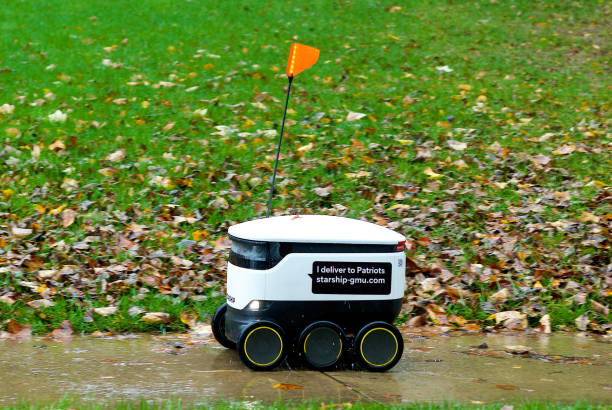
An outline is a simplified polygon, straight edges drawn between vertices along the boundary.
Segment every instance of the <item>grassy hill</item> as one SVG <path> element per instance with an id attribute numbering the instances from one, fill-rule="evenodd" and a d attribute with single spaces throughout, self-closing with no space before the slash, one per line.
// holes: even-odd
<path id="1" fill-rule="evenodd" d="M 11 0 L 0 11 L 0 298 L 0 324 L 9 318 L 32 325 L 33 332 L 48 332 L 67 318 L 78 331 L 183 329 L 197 318 L 204 320 L 223 298 L 228 225 L 263 215 L 287 80 L 284 71 L 290 44 L 295 41 L 321 48 L 320 62 L 294 80 L 274 207 L 275 213 L 323 213 L 366 219 L 395 229 L 408 237 L 408 291 L 402 319 L 474 330 L 485 326 L 575 328 L 604 332 L 609 330 L 611 294 L 612 162 L 609 1 L 361 1 L 212 2 L 163 0 L 86 2 Z M 170 316 L 146 322 L 140 319 L 144 312 L 166 312 Z M 119 309 L 113 313 L 91 309 L 115 306 Z M 491 316 L 509 310 L 516 314 Z"/>

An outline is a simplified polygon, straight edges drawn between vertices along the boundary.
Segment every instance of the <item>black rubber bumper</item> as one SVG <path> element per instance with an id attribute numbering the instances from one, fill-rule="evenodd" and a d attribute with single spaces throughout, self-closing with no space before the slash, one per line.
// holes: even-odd
<path id="1" fill-rule="evenodd" d="M 261 302 L 261 308 L 256 311 L 246 308 L 239 310 L 228 306 L 226 314 L 225 331 L 227 339 L 237 342 L 243 330 L 252 323 L 264 320 L 274 322 L 281 326 L 286 333 L 289 340 L 295 340 L 303 329 L 311 323 L 322 320 L 333 322 L 342 328 L 347 335 L 356 334 L 365 324 L 376 321 L 381 321 L 392 323 L 397 317 L 401 309 L 402 299 L 358 301 L 277 301 Z"/>

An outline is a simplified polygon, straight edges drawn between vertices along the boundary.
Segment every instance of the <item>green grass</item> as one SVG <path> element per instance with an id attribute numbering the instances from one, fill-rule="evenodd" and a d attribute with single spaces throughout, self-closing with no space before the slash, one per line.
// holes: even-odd
<path id="1" fill-rule="evenodd" d="M 290 43 L 296 40 L 322 49 L 319 63 L 294 80 L 274 208 L 276 212 L 333 213 L 340 203 L 349 217 L 390 222 L 412 242 L 425 237 L 432 243 L 408 254 L 426 271 L 441 265 L 459 278 L 452 286 L 478 291 L 470 300 L 453 300 L 443 295 L 434 300 L 451 312 L 486 324 L 481 302 L 502 286 L 520 291 L 498 309 L 530 310 L 531 303 L 542 303 L 541 314 L 550 313 L 555 328 L 574 326 L 575 313 L 587 313 L 595 325 L 610 323 L 612 318 L 586 306 L 563 305 L 568 298 L 581 292 L 609 307 L 612 297 L 603 277 L 610 262 L 611 177 L 609 1 L 403 1 L 180 2 L 151 0 L 145 6 L 128 1 L 80 2 L 9 0 L 0 11 L 0 105 L 13 104 L 14 112 L 0 115 L 0 293 L 18 302 L 10 307 L 0 302 L 0 322 L 14 316 L 42 333 L 68 317 L 76 330 L 153 330 L 123 312 L 133 305 L 170 312 L 173 321 L 164 329 L 181 330 L 180 309 L 207 316 L 221 298 L 198 301 L 213 290 L 223 293 L 225 251 L 213 243 L 231 224 L 262 216 L 277 137 L 262 131 L 279 130 L 286 79 L 284 69 Z M 81 323 L 87 308 L 108 305 L 120 306 L 120 316 Z M 534 286 L 537 272 L 559 273 L 535 299 L 523 289 Z M 41 294 L 57 302 L 55 309 L 39 312 L 25 306 Z M 54 279 L 39 279 L 40 270 L 59 269 L 75 265 L 73 274 Z M 484 281 L 470 273 L 474 263 L 491 270 L 494 280 Z M 417 281 L 409 279 L 408 302 L 420 298 Z M 58 109 L 68 115 L 65 123 L 52 123 L 47 117 Z M 63 227 L 61 215 L 66 209 L 76 212 L 74 222 Z M 153 293 L 137 303 L 130 299 L 144 287 Z M 334 190 L 321 198 L 312 189 L 331 184 Z M 345 121 L 348 111 L 368 114 L 356 122 Z M 113 163 L 107 156 L 122 148 L 126 158 Z M 548 165 L 536 166 L 532 159 L 539 154 L 550 158 Z M 449 139 L 467 143 L 465 151 L 449 147 Z M 18 281 L 35 282 L 49 290 L 19 286 Z M 585 211 L 599 220 L 577 223 Z M 147 275 L 159 278 L 156 286 L 145 285 Z M 12 234 L 15 228 L 32 229 L 26 236 Z M 568 220 L 579 224 L 573 227 L 550 225 Z M 195 117 L 194 110 L 207 108 L 206 118 Z M 554 154 L 562 145 L 571 147 L 569 153 Z M 571 279 L 582 286 L 564 291 Z M 367 177 L 350 177 L 361 170 L 369 173 Z M 84 293 L 75 297 L 70 287 Z M 116 265 L 126 269 L 106 271 Z"/>
<path id="2" fill-rule="evenodd" d="M 361 410 L 381 409 L 434 410 L 485 409 L 498 410 L 509 404 L 463 404 L 450 402 L 441 404 L 430 403 L 410 404 L 386 404 L 359 402 L 335 403 L 312 400 L 300 402 L 276 402 L 272 404 L 231 402 L 221 401 L 213 404 L 203 405 L 184 405 L 179 401 L 166 401 L 153 403 L 143 400 L 139 402 L 122 402 L 109 405 L 101 403 L 81 402 L 69 399 L 65 399 L 61 401 L 49 404 L 42 404 L 21 403 L 16 406 L 8 406 L 0 407 L 4 410 L 13 409 L 69 409 L 73 408 L 86 409 L 105 409 L 109 408 L 127 410 L 137 409 L 141 410 L 202 409 L 289 409 L 305 409 L 320 408 L 324 409 L 331 408 L 338 409 L 347 408 Z M 597 409 L 605 409 L 606 405 L 582 402 L 571 404 L 561 404 L 550 402 L 525 401 L 511 404 L 516 410 L 545 410 L 568 409 L 576 410 Z"/>

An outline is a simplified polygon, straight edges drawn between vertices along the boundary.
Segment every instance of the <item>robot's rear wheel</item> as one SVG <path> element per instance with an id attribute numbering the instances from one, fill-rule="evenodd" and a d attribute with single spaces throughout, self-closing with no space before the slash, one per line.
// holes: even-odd
<path id="1" fill-rule="evenodd" d="M 332 368 L 341 360 L 346 340 L 343 330 L 337 325 L 331 322 L 325 321 L 319 321 L 311 324 L 303 330 L 299 339 L 298 347 L 306 365 L 311 368 L 317 370 L 324 370 Z"/>
<path id="2" fill-rule="evenodd" d="M 212 331 L 215 338 L 221 345 L 227 348 L 232 349 L 236 349 L 236 344 L 227 338 L 225 334 L 225 319 L 227 308 L 227 304 L 225 303 L 216 310 L 216 311 L 213 317 L 212 322 Z"/>
<path id="3" fill-rule="evenodd" d="M 276 367 L 282 363 L 286 356 L 288 347 L 284 332 L 280 326 L 275 323 L 267 321 L 260 321 L 252 324 L 244 329 L 241 334 L 237 347 L 239 356 L 242 362 L 251 369 L 258 370 L 270 370 Z"/>
<path id="4" fill-rule="evenodd" d="M 378 321 L 367 324 L 360 330 L 355 338 L 353 346 L 354 351 L 361 366 L 367 370 L 380 372 L 385 371 L 393 367 L 401 358 L 403 351 L 403 339 L 398 329 L 394 326 L 386 322 Z"/>

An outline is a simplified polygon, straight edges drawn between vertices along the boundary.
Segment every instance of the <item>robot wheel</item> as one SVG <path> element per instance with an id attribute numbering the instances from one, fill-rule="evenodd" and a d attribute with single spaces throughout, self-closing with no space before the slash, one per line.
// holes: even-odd
<path id="1" fill-rule="evenodd" d="M 212 322 L 212 331 L 215 338 L 221 345 L 227 348 L 232 349 L 236 349 L 236 344 L 227 338 L 225 334 L 225 319 L 227 308 L 227 304 L 225 303 L 216 310 L 216 311 L 213 317 Z"/>
<path id="2" fill-rule="evenodd" d="M 331 322 L 325 321 L 318 321 L 311 324 L 304 329 L 300 335 L 298 347 L 305 363 L 309 367 L 315 370 L 326 370 L 332 368 L 341 360 L 346 343 L 346 338 L 342 329 L 337 325 Z"/>
<path id="3" fill-rule="evenodd" d="M 286 356 L 288 348 L 285 334 L 282 328 L 274 322 L 266 321 L 260 321 L 252 324 L 245 328 L 242 332 L 237 347 L 239 356 L 241 360 L 245 365 L 254 370 L 269 370 L 273 369 L 283 362 Z"/>
<path id="4" fill-rule="evenodd" d="M 353 349 L 361 367 L 369 371 L 382 372 L 392 368 L 401 358 L 403 351 L 403 340 L 400 332 L 396 327 L 386 322 L 380 321 L 376 321 L 365 325 L 357 334 L 353 343 Z"/>

